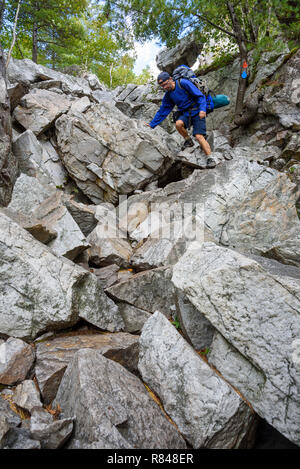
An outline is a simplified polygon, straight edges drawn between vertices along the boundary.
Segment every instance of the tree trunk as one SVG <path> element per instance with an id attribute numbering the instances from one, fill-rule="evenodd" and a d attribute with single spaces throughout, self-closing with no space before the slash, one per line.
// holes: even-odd
<path id="1" fill-rule="evenodd" d="M 248 61 L 248 50 L 247 50 L 245 34 L 243 30 L 239 20 L 235 12 L 233 4 L 227 0 L 227 6 L 231 19 L 234 32 L 235 32 L 240 54 L 240 72 L 239 81 L 236 100 L 235 115 L 235 119 L 237 120 L 239 119 L 243 109 L 244 98 L 247 86 L 248 78 L 242 78 L 243 64 Z"/>
<path id="2" fill-rule="evenodd" d="M 0 30 L 1 32 L 3 20 L 5 8 L 5 2 L 4 0 L 0 0 Z"/>
<path id="3" fill-rule="evenodd" d="M 242 78 L 243 67 L 243 63 L 248 60 L 248 56 L 247 51 L 245 54 L 245 51 L 240 49 L 240 74 L 238 87 L 236 99 L 235 116 L 235 117 L 239 117 L 243 110 L 244 99 L 245 93 L 247 88 L 248 78 Z"/>
<path id="4" fill-rule="evenodd" d="M 36 63 L 37 63 L 38 55 L 38 30 L 37 25 L 35 22 L 33 26 L 32 41 L 32 61 Z"/>
<path id="5" fill-rule="evenodd" d="M 17 167 L 16 162 L 11 150 L 11 128 L 10 105 L 7 90 L 5 62 L 2 48 L 0 43 L 0 206 L 7 206 L 11 199 L 12 190 L 17 176 Z"/>

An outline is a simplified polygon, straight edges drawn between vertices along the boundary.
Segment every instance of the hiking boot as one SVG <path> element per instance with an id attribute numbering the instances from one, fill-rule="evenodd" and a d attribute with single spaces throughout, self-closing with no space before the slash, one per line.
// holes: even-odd
<path id="1" fill-rule="evenodd" d="M 186 140 L 185 141 L 181 148 L 182 151 L 189 147 L 195 146 L 194 145 L 194 143 L 192 139 L 190 138 Z"/>
<path id="2" fill-rule="evenodd" d="M 214 159 L 210 158 L 208 158 L 206 164 L 206 168 L 214 168 L 216 165 L 216 161 L 215 163 Z"/>

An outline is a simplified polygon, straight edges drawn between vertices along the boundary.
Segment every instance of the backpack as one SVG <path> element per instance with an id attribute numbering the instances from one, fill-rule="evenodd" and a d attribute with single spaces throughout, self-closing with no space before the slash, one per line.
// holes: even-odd
<path id="1" fill-rule="evenodd" d="M 213 112 L 214 108 L 222 107 L 229 104 L 230 100 L 226 95 L 215 95 L 209 88 L 205 79 L 197 77 L 192 69 L 185 65 L 181 65 L 176 68 L 173 72 L 172 77 L 176 82 L 177 80 L 181 89 L 182 87 L 180 82 L 182 78 L 184 78 L 190 81 L 203 93 L 206 98 L 207 114 Z"/>

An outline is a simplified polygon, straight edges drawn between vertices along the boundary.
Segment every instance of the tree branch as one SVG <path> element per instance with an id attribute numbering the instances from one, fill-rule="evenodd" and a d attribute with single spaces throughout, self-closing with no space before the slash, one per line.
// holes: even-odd
<path id="1" fill-rule="evenodd" d="M 6 68 L 7 68 L 9 63 L 12 51 L 15 43 L 16 37 L 16 29 L 18 18 L 20 8 L 21 0 L 19 0 L 16 13 L 15 18 L 13 29 L 13 37 L 11 45 L 7 58 L 6 64 Z"/>
<path id="2" fill-rule="evenodd" d="M 210 20 L 204 15 L 200 15 L 196 13 L 193 14 L 198 17 L 200 19 L 206 22 L 217 29 L 234 38 L 237 39 L 237 35 L 234 33 L 225 29 L 218 25 L 214 23 Z"/>

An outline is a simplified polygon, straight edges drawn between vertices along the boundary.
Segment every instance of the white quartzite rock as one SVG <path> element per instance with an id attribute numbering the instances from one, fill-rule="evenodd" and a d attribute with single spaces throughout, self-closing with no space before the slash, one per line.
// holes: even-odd
<path id="1" fill-rule="evenodd" d="M 33 381 L 31 380 L 26 380 L 19 384 L 16 388 L 14 392 L 13 400 L 15 404 L 31 413 L 34 407 L 43 407 L 40 399 L 40 395 Z"/>
<path id="2" fill-rule="evenodd" d="M 129 279 L 111 286 L 106 290 L 115 300 L 124 302 L 120 310 L 121 314 L 127 304 L 138 309 L 136 313 L 144 323 L 146 313 L 153 313 L 159 309 L 168 318 L 178 319 L 186 337 L 193 345 L 198 350 L 209 346 L 213 337 L 214 329 L 204 315 L 197 310 L 187 297 L 175 288 L 171 281 L 172 273 L 171 268 L 165 267 L 153 269 L 133 275 Z M 144 318 L 139 312 L 139 310 L 144 310 Z M 126 315 L 124 320 L 126 324 Z"/>
<path id="3" fill-rule="evenodd" d="M 78 186 L 93 202 L 98 203 L 104 198 L 109 201 L 111 197 L 120 194 L 127 194 L 144 186 L 165 172 L 171 164 L 174 143 L 167 133 L 151 134 L 142 123 L 128 118 L 111 103 L 106 102 L 99 105 L 94 105 L 84 114 L 74 114 L 70 113 L 62 116 L 56 121 L 56 129 L 58 148 L 66 168 Z"/>
<path id="4" fill-rule="evenodd" d="M 42 449 L 54 449 L 59 448 L 67 441 L 71 434 L 73 430 L 74 420 L 73 418 L 54 420 L 51 414 L 50 414 L 42 408 L 33 410 L 30 422 L 30 431 L 33 438 L 40 441 Z"/>
<path id="5" fill-rule="evenodd" d="M 194 448 L 238 448 L 252 423 L 253 414 L 249 407 L 233 389 L 208 366 L 161 313 L 157 312 L 144 324 L 140 340 L 139 370 L 143 379 L 160 398 L 166 411 L 174 421 L 183 435 Z"/>
<path id="6" fill-rule="evenodd" d="M 56 190 L 55 188 L 41 184 L 36 178 L 32 178 L 22 173 L 14 187 L 12 198 L 8 208 L 15 211 L 28 216 L 32 215 L 36 219 L 41 220 L 45 226 L 51 228 L 57 232 L 57 237 L 48 244 L 56 254 L 73 259 L 82 251 L 88 247 L 86 239 L 77 224 L 63 204 L 62 197 L 62 192 Z"/>
<path id="7" fill-rule="evenodd" d="M 47 90 L 34 89 L 28 94 L 23 97 L 20 102 L 20 105 L 15 108 L 14 113 L 14 118 L 26 129 L 31 129 L 36 136 L 48 129 L 60 115 L 68 111 L 72 103 L 67 97 Z"/>
<path id="8" fill-rule="evenodd" d="M 88 236 L 87 240 L 90 245 L 90 247 L 88 251 L 90 260 L 96 265 L 103 266 L 114 263 L 124 267 L 129 267 L 129 262 L 132 252 L 132 248 L 127 240 L 122 238 L 105 236 L 105 232 L 100 222 Z"/>
<path id="9" fill-rule="evenodd" d="M 139 379 L 117 363 L 103 357 L 101 353 L 95 350 L 82 349 L 77 352 L 65 373 L 53 405 L 59 404 L 63 411 L 63 417 L 76 417 L 75 430 L 68 446 L 69 448 L 92 449 L 117 449 L 174 448 L 178 449 L 186 448 L 185 442 L 173 425 L 166 418 L 158 406 L 152 399 Z"/>
<path id="10" fill-rule="evenodd" d="M 262 258 L 262 265 L 257 262 L 238 253 L 211 243 L 206 243 L 200 246 L 189 249 L 174 267 L 172 281 L 205 316 L 222 335 L 241 355 L 241 365 L 235 367 L 230 360 L 230 382 L 241 390 L 257 412 L 262 417 L 293 442 L 300 445 L 300 403 L 299 399 L 300 379 L 300 371 L 298 354 L 300 339 L 300 274 L 296 267 L 282 266 L 277 262 Z M 247 363 L 241 379 L 239 368 L 243 363 Z M 221 360 L 215 360 L 217 367 Z M 298 275 L 293 274 L 298 271 Z"/>
<path id="11" fill-rule="evenodd" d="M 21 340 L 16 338 L 11 337 L 5 342 L 0 345 L 0 384 L 12 385 L 24 380 L 32 367 L 34 362 L 35 356 L 34 348 Z M 0 332 L 5 332 L 5 324 L 4 329 L 1 323 Z M 2 316 L 1 305 L 0 308 L 0 318 L 2 323 Z M 1 260 L 0 262 L 0 273 L 1 271 Z M 4 308 L 6 303 L 4 299 Z M 0 285 L 0 293 L 2 289 Z M 10 308 L 8 310 L 11 315 Z"/>
<path id="12" fill-rule="evenodd" d="M 59 186 L 63 185 L 67 177 L 67 173 L 62 164 L 59 157 L 51 143 L 48 141 L 38 141 L 36 137 L 32 131 L 29 129 L 16 137 L 13 142 L 13 149 L 14 153 L 17 158 L 20 171 L 30 176 L 35 177 L 42 183 L 50 184 L 55 186 Z"/>
<path id="13" fill-rule="evenodd" d="M 87 80 L 62 73 L 36 63 L 29 59 L 19 60 L 11 58 L 7 71 L 7 76 L 10 83 L 21 82 L 19 83 L 28 82 L 33 83 L 35 86 L 40 85 L 44 86 L 46 81 L 53 82 L 52 86 L 59 88 L 66 94 L 71 94 L 75 96 L 91 96 L 92 91 Z"/>
<path id="14" fill-rule="evenodd" d="M 132 219 L 134 215 L 132 205 L 140 206 L 144 202 L 148 208 L 149 213 L 162 207 L 165 213 L 176 205 L 183 210 L 189 205 L 197 212 L 203 210 L 204 214 L 203 232 L 207 228 L 213 236 L 214 241 L 222 245 L 252 252 L 258 254 L 264 253 L 286 240 L 298 242 L 300 230 L 300 224 L 295 205 L 299 195 L 296 185 L 291 182 L 287 175 L 254 162 L 249 162 L 241 155 L 237 159 L 221 163 L 213 170 L 195 171 L 188 179 L 170 184 L 163 189 L 150 193 L 144 193 L 139 197 L 133 196 L 128 199 L 128 204 Z M 152 258 L 145 252 L 141 252 L 141 257 L 138 261 L 149 262 Z M 161 239 L 157 239 L 159 253 Z M 159 257 L 164 263 L 164 256 Z M 134 254 L 138 257 L 139 251 Z"/>
<path id="15" fill-rule="evenodd" d="M 75 324 L 80 317 L 101 328 L 111 331 L 123 329 L 124 324 L 117 307 L 104 293 L 99 285 L 95 276 L 65 258 L 56 256 L 52 251 L 37 241 L 28 233 L 4 215 L 0 214 L 0 294 L 3 299 L 0 304 L 0 333 L 22 338 L 33 338 L 45 331 L 49 330 L 65 328 Z"/>

